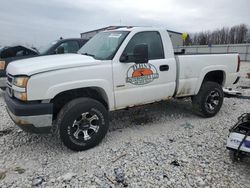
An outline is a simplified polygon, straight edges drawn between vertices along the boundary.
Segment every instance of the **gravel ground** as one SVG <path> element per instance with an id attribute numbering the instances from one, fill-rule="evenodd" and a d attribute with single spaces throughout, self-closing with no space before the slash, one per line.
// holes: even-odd
<path id="1" fill-rule="evenodd" d="M 192 111 L 189 99 L 175 100 L 148 105 L 129 110 L 118 111 L 111 114 L 110 130 L 101 144 L 93 149 L 81 152 L 73 152 L 64 147 L 55 135 L 37 135 L 25 133 L 15 126 L 8 116 L 6 110 L 1 91 L 0 93 L 0 187 L 30 187 L 34 186 L 43 187 L 127 187 L 227 187 L 249 187 L 250 181 L 249 158 L 237 163 L 232 163 L 225 147 L 229 128 L 235 123 L 238 116 L 249 111 L 250 100 L 237 98 L 225 98 L 221 111 L 213 118 L 205 119 L 195 115 Z M 243 77 L 238 85 L 250 86 L 250 80 L 244 78 L 246 73 L 250 71 L 250 64 L 243 63 L 241 72 Z"/>

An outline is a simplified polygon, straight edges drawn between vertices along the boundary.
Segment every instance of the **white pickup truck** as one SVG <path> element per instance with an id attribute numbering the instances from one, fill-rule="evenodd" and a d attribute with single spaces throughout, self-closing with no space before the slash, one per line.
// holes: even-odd
<path id="1" fill-rule="evenodd" d="M 7 66 L 8 86 L 5 98 L 9 115 L 16 124 L 25 130 L 37 133 L 48 132 L 52 127 L 56 127 L 64 144 L 72 150 L 85 150 L 98 144 L 104 137 L 108 129 L 109 121 L 108 112 L 116 110 L 173 98 L 191 97 L 195 110 L 205 117 L 213 117 L 220 109 L 223 102 L 223 93 L 222 88 L 236 83 L 239 79 L 238 74 L 240 66 L 239 54 L 189 55 L 175 55 L 167 30 L 156 28 L 129 27 L 114 30 L 109 30 L 99 33 L 83 46 L 77 54 L 69 54 L 38 57 L 11 63 Z"/>

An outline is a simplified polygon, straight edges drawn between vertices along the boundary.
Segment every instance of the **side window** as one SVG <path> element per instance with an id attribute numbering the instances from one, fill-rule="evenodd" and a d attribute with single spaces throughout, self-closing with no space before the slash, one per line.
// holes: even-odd
<path id="1" fill-rule="evenodd" d="M 29 55 L 37 55 L 37 53 L 33 51 L 30 50 L 26 53 Z"/>
<path id="2" fill-rule="evenodd" d="M 28 49 L 25 50 L 25 55 L 30 56 L 31 55 L 35 55 L 35 52 L 32 51 Z"/>
<path id="3" fill-rule="evenodd" d="M 22 56 L 25 56 L 25 52 L 22 48 L 22 50 L 20 50 L 16 52 L 16 56 L 20 56 L 18 57 Z"/>
<path id="4" fill-rule="evenodd" d="M 57 47 L 55 51 L 57 52 L 55 53 L 76 53 L 79 49 L 79 45 L 77 41 L 68 41 L 61 44 L 61 45 Z"/>
<path id="5" fill-rule="evenodd" d="M 147 32 L 143 32 L 135 34 L 129 42 L 124 51 L 123 54 L 126 54 L 128 58 L 127 62 L 133 62 L 133 51 L 135 46 L 139 44 L 144 44 L 148 45 L 148 48 L 149 60 L 162 59 L 164 59 L 164 54 L 162 42 L 161 37 L 159 33 L 154 31 L 151 31 Z"/>

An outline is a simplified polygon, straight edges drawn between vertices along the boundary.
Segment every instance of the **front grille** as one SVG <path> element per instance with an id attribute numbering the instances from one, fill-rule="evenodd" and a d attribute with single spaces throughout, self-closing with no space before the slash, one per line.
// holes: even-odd
<path id="1" fill-rule="evenodd" d="M 13 79 L 13 77 L 9 75 L 7 77 L 7 81 L 10 83 L 12 83 Z"/>
<path id="2" fill-rule="evenodd" d="M 8 74 L 7 77 L 7 92 L 11 98 L 12 96 L 13 98 L 13 91 L 12 87 L 14 79 L 14 77 Z"/>
<path id="3" fill-rule="evenodd" d="M 6 88 L 7 92 L 10 97 L 13 97 L 13 89 L 9 88 Z"/>

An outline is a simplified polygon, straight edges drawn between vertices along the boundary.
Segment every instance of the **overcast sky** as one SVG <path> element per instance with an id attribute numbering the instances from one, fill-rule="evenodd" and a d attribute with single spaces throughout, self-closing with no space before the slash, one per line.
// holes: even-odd
<path id="1" fill-rule="evenodd" d="M 238 24 L 244 23 L 250 26 L 250 0 L 211 0 L 207 1 L 201 0 L 110 0 L 76 0 L 72 1 L 68 0 L 0 0 L 0 46 L 19 43 L 40 46 L 45 44 L 62 36 L 63 38 L 72 37 L 80 37 L 80 33 L 83 32 L 111 25 L 126 25 L 149 26 L 160 26 L 172 30 L 180 32 L 196 32 L 204 30 L 211 30 L 225 26 L 232 26 Z"/>

